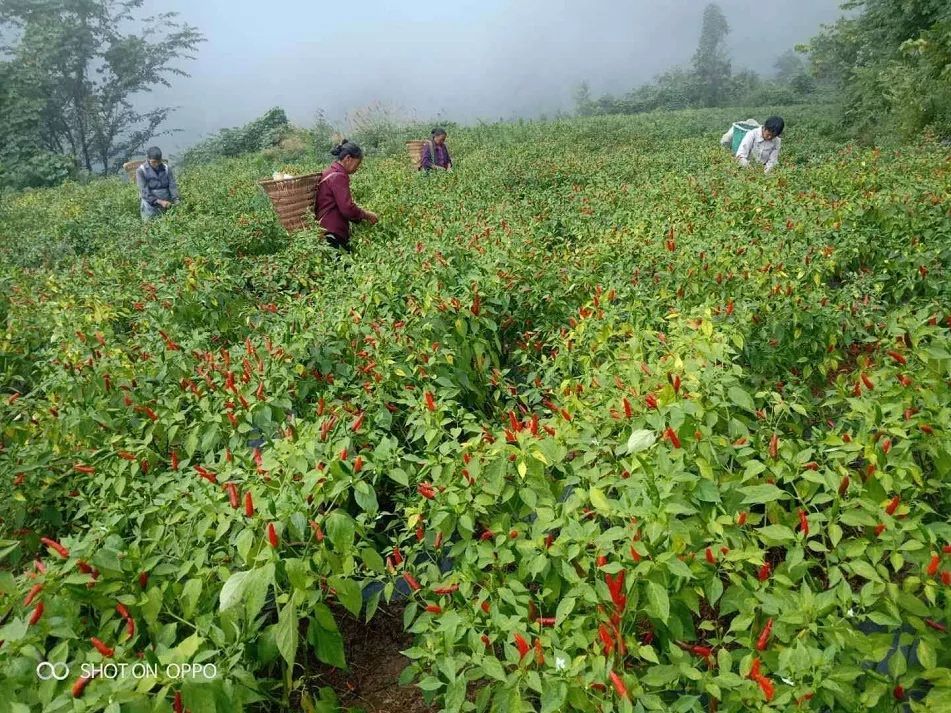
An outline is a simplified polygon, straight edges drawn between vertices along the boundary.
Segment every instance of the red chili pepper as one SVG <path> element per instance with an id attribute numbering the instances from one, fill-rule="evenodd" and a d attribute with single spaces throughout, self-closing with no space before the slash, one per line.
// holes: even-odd
<path id="1" fill-rule="evenodd" d="M 147 586 L 149 578 L 149 573 L 143 570 L 138 576 L 138 581 L 140 588 L 145 589 Z"/>
<path id="2" fill-rule="evenodd" d="M 233 509 L 238 509 L 239 505 L 239 497 L 235 483 L 229 482 L 223 486 L 228 495 L 230 504 Z"/>
<path id="3" fill-rule="evenodd" d="M 172 708 L 174 713 L 184 713 L 184 707 L 181 694 L 179 691 L 176 691 L 173 701 Z"/>
<path id="4" fill-rule="evenodd" d="M 172 470 L 178 470 L 179 461 L 178 459 L 177 452 L 173 450 L 170 455 L 170 462 Z"/>
<path id="5" fill-rule="evenodd" d="M 881 534 L 886 528 L 885 524 L 881 523 L 879 523 L 875 528 L 874 532 L 876 536 L 880 536 Z"/>
<path id="6" fill-rule="evenodd" d="M 408 572 L 404 572 L 402 576 L 404 580 L 411 590 L 415 592 L 420 590 L 421 588 L 418 582 L 413 575 Z"/>
<path id="7" fill-rule="evenodd" d="M 774 696 L 774 685 L 769 679 L 764 676 L 760 676 L 755 679 L 762 691 L 767 702 L 770 702 Z"/>
<path id="8" fill-rule="evenodd" d="M 761 633 L 758 638 L 756 645 L 756 649 L 759 651 L 764 651 L 768 645 L 768 641 L 770 637 L 773 624 L 773 619 L 769 617 Z"/>
<path id="9" fill-rule="evenodd" d="M 951 571 L 941 571 L 941 580 L 943 585 L 947 586 L 951 586 Z"/>
<path id="10" fill-rule="evenodd" d="M 928 565 L 927 564 L 926 572 L 928 576 L 932 577 L 936 575 L 938 571 L 940 564 L 940 556 L 937 554 L 932 554 L 931 559 Z"/>
<path id="11" fill-rule="evenodd" d="M 530 650 L 531 647 L 520 633 L 514 633 L 514 639 L 515 643 L 520 655 L 520 659 L 524 657 Z"/>
<path id="12" fill-rule="evenodd" d="M 905 696 L 905 691 L 903 686 L 899 684 L 894 687 L 893 692 L 893 697 L 898 701 L 904 700 Z"/>
<path id="13" fill-rule="evenodd" d="M 942 547 L 942 552 L 946 554 L 951 554 L 951 544 L 947 544 Z"/>
<path id="14" fill-rule="evenodd" d="M 82 464 L 74 464 L 73 469 L 77 472 L 85 474 L 95 474 L 95 467 Z"/>
<path id="15" fill-rule="evenodd" d="M 808 537 L 809 533 L 809 529 L 808 516 L 806 510 L 800 509 L 798 514 L 799 518 L 799 528 L 805 537 Z"/>
<path id="16" fill-rule="evenodd" d="M 34 609 L 27 623 L 31 626 L 34 625 L 39 621 L 43 614 L 45 608 L 44 604 L 41 600 Z"/>
<path id="17" fill-rule="evenodd" d="M 901 354 L 895 351 L 888 351 L 887 354 L 897 363 L 901 365 L 907 365 L 907 359 Z"/>
<path id="18" fill-rule="evenodd" d="M 606 624 L 603 623 L 599 625 L 598 634 L 603 644 L 605 655 L 610 656 L 614 649 L 614 639 Z"/>
<path id="19" fill-rule="evenodd" d="M 838 489 L 838 495 L 843 498 L 846 495 L 850 482 L 849 476 L 845 475 L 841 480 Z"/>
<path id="20" fill-rule="evenodd" d="M 45 537 L 40 538 L 41 543 L 53 550 L 63 558 L 66 559 L 69 557 L 69 550 L 53 539 Z"/>
<path id="21" fill-rule="evenodd" d="M 677 434 L 671 427 L 667 427 L 664 433 L 665 437 L 670 441 L 674 448 L 681 448 L 681 442 Z"/>
<path id="22" fill-rule="evenodd" d="M 115 608 L 117 612 L 122 618 L 126 619 L 130 619 L 130 614 L 127 608 L 122 602 L 117 603 Z"/>
<path id="23" fill-rule="evenodd" d="M 350 428 L 354 432 L 358 432 L 363 424 L 365 415 L 363 412 L 360 412 L 356 418 L 352 423 Z"/>
<path id="24" fill-rule="evenodd" d="M 690 652 L 698 656 L 705 658 L 712 656 L 713 652 L 713 649 L 709 647 L 698 645 L 693 645 L 689 647 Z"/>
<path id="25" fill-rule="evenodd" d="M 868 390 L 874 390 L 874 384 L 868 376 L 863 372 L 860 376 L 862 382 Z"/>
<path id="26" fill-rule="evenodd" d="M 80 698 L 83 694 L 85 688 L 92 679 L 92 676 L 83 675 L 78 678 L 71 687 L 71 694 L 73 698 Z"/>
<path id="27" fill-rule="evenodd" d="M 267 535 L 269 543 L 271 547 L 276 549 L 279 545 L 279 538 L 273 523 L 268 523 L 267 530 Z"/>
<path id="28" fill-rule="evenodd" d="M 758 658 L 754 658 L 751 667 L 748 677 L 749 678 L 754 680 L 761 676 L 760 669 L 761 662 Z"/>
<path id="29" fill-rule="evenodd" d="M 627 599 L 624 593 L 625 575 L 625 571 L 623 570 L 613 577 L 609 574 L 605 574 L 605 580 L 607 585 L 613 602 L 617 610 L 623 610 L 626 604 Z"/>
<path id="30" fill-rule="evenodd" d="M 778 451 L 779 441 L 778 434 L 773 433 L 769 442 L 768 451 L 770 458 L 775 459 L 778 457 Z"/>
<path id="31" fill-rule="evenodd" d="M 441 596 L 450 595 L 455 592 L 459 589 L 459 584 L 452 584 L 444 587 L 434 588 L 433 591 L 436 594 Z"/>
<path id="32" fill-rule="evenodd" d="M 29 607 L 43 588 L 43 584 L 36 584 L 30 589 L 23 602 L 23 607 Z"/>
<path id="33" fill-rule="evenodd" d="M 707 547 L 705 551 L 705 556 L 708 563 L 712 565 L 716 564 L 716 558 L 711 548 Z"/>
<path id="34" fill-rule="evenodd" d="M 93 571 L 92 567 L 89 564 L 82 560 L 77 560 L 77 567 L 82 573 L 87 574 L 91 574 Z"/>
<path id="35" fill-rule="evenodd" d="M 431 500 L 435 498 L 435 492 L 432 485 L 425 483 L 420 483 L 417 488 L 418 493 L 425 498 Z"/>
<path id="36" fill-rule="evenodd" d="M 489 599 L 485 600 L 481 603 L 480 607 L 484 613 L 488 614 L 490 612 L 491 604 L 489 600 L 487 600 Z"/>
<path id="37" fill-rule="evenodd" d="M 741 527 L 745 525 L 747 520 L 748 514 L 745 510 L 739 513 L 737 520 L 737 525 Z"/>
<path id="38" fill-rule="evenodd" d="M 112 657 L 114 654 L 114 650 L 110 648 L 100 640 L 98 638 L 92 637 L 91 642 L 97 650 L 101 654 L 106 657 Z"/>
<path id="39" fill-rule="evenodd" d="M 426 407 L 430 412 L 435 411 L 436 406 L 433 394 L 427 390 L 424 394 L 424 398 Z"/>
<path id="40" fill-rule="evenodd" d="M 536 638 L 534 642 L 534 656 L 536 664 L 540 666 L 544 665 L 545 659 L 540 640 Z"/>
<path id="41" fill-rule="evenodd" d="M 610 671 L 610 678 L 613 686 L 618 696 L 627 699 L 628 697 L 628 692 L 623 681 L 615 671 Z"/>
<path id="42" fill-rule="evenodd" d="M 658 409 L 658 402 L 656 396 L 652 393 L 648 393 L 645 397 L 645 402 L 649 408 L 654 409 Z"/>
<path id="43" fill-rule="evenodd" d="M 942 633 L 947 633 L 947 628 L 942 624 L 936 621 L 929 619 L 924 619 L 924 623 L 931 628 Z"/>
<path id="44" fill-rule="evenodd" d="M 245 493 L 244 503 L 245 507 L 245 513 L 247 517 L 252 517 L 254 514 L 254 507 L 252 494 L 250 491 Z"/>
<path id="45" fill-rule="evenodd" d="M 889 515 L 893 515 L 898 508 L 900 503 L 900 495 L 895 495 L 885 508 L 885 512 Z"/>
<path id="46" fill-rule="evenodd" d="M 435 604 L 428 604 L 425 608 L 426 611 L 433 614 L 439 614 L 443 611 L 440 606 Z"/>
<path id="47" fill-rule="evenodd" d="M 556 617 L 540 617 L 536 619 L 537 623 L 541 626 L 554 626 L 556 621 Z"/>
<path id="48" fill-rule="evenodd" d="M 759 581 L 765 581 L 769 579 L 771 572 L 771 566 L 767 561 L 760 568 L 758 573 L 758 577 Z"/>
<path id="49" fill-rule="evenodd" d="M 629 401 L 626 397 L 622 397 L 622 404 L 623 408 L 626 418 L 630 419 L 633 414 L 632 407 Z"/>

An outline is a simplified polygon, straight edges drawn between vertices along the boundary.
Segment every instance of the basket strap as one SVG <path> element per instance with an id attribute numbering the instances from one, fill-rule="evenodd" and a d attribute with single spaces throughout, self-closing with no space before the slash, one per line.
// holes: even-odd
<path id="1" fill-rule="evenodd" d="M 323 178 L 316 184 L 315 189 L 315 204 L 316 202 L 316 189 L 326 181 L 333 177 L 338 172 L 332 172 Z M 317 223 L 329 212 L 329 208 L 322 213 L 317 215 Z"/>

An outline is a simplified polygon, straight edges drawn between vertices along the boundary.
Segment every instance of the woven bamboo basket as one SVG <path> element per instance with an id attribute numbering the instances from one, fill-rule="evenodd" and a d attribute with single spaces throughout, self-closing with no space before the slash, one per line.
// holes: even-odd
<path id="1" fill-rule="evenodd" d="M 414 140 L 406 142 L 406 147 L 410 158 L 414 166 L 419 166 L 421 159 L 423 147 L 427 142 L 423 140 Z"/>
<path id="2" fill-rule="evenodd" d="M 289 232 L 297 231 L 307 227 L 309 221 L 306 216 L 313 214 L 316 187 L 320 174 L 313 173 L 291 179 L 262 181 L 258 183 L 267 195 L 283 227 Z"/>
<path id="3" fill-rule="evenodd" d="M 135 182 L 135 174 L 138 167 L 145 163 L 145 160 L 135 160 L 124 163 L 122 167 L 127 174 L 129 178 L 130 182 Z"/>

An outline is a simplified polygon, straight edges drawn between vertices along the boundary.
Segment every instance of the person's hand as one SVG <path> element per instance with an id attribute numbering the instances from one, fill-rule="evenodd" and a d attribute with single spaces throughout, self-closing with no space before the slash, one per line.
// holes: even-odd
<path id="1" fill-rule="evenodd" d="M 379 219 L 378 215 L 372 212 L 367 211 L 367 221 L 372 225 L 377 224 Z"/>
<path id="2" fill-rule="evenodd" d="M 157 202 L 162 208 L 166 209 L 170 207 L 172 205 L 170 201 L 169 201 L 161 199 L 157 200 Z"/>

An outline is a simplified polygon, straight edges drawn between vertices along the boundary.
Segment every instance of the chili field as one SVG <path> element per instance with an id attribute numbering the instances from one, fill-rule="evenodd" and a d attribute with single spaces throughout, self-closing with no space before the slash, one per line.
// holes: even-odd
<path id="1" fill-rule="evenodd" d="M 403 156 L 370 156 L 352 181 L 357 201 L 380 215 L 379 226 L 356 228 L 353 257 L 334 253 L 313 229 L 287 236 L 255 182 L 278 170 L 299 174 L 321 169 L 322 157 L 268 153 L 197 167 L 180 175 L 183 204 L 143 228 L 133 185 L 110 179 L 5 197 L 0 205 L 0 498 L 0 711 L 332 711 L 358 707 L 314 672 L 347 665 L 341 621 L 373 629 L 381 607 L 398 607 L 411 642 L 400 684 L 418 686 L 434 709 L 450 711 L 951 711 L 951 153 L 938 143 L 875 149 L 840 143 L 822 113 L 789 109 L 780 167 L 771 175 L 739 169 L 716 142 L 726 125 L 749 109 L 477 126 L 450 132 L 455 172 L 418 176 Z M 184 665 L 214 665 L 214 676 L 179 675 Z M 69 676 L 37 678 L 43 661 Z M 108 664 L 126 664 L 126 675 L 106 675 Z"/>

